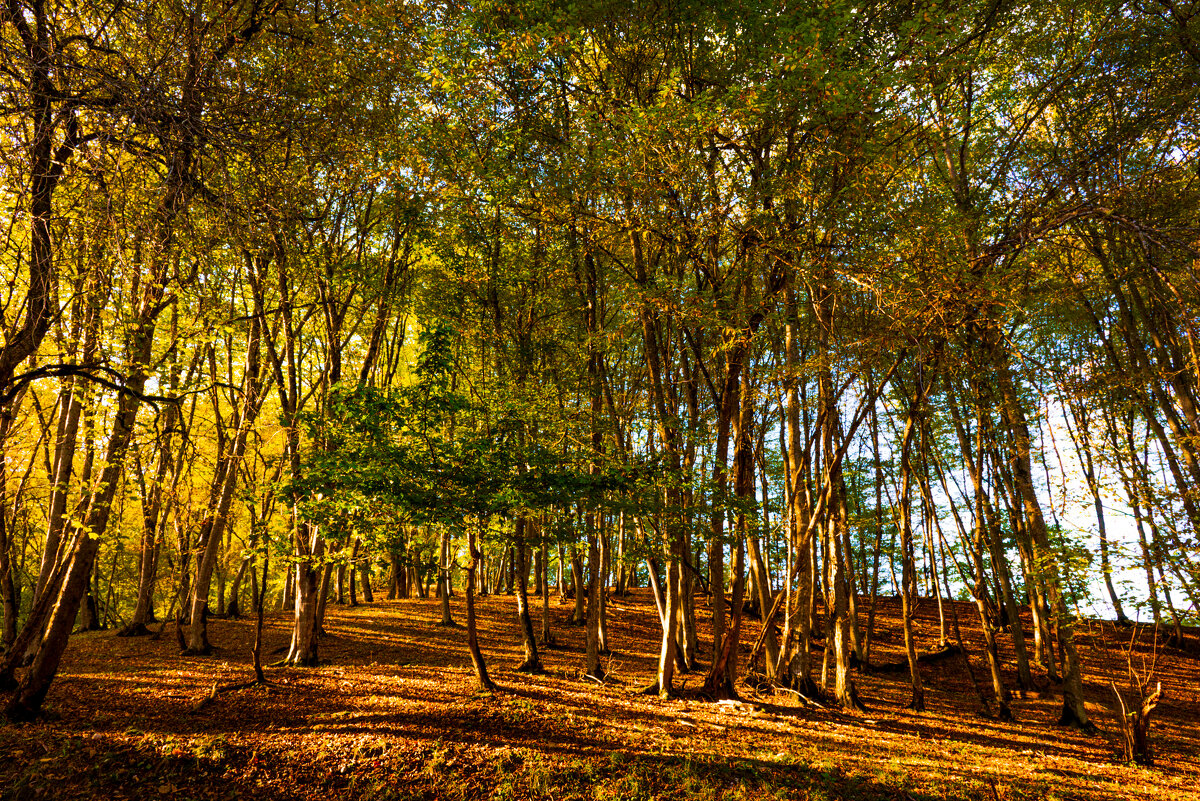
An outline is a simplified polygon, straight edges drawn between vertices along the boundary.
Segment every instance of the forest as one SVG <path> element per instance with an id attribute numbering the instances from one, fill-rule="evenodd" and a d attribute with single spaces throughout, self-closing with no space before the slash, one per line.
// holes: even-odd
<path id="1" fill-rule="evenodd" d="M 1117 743 L 1115 760 L 1150 766 L 1156 716 L 1196 703 L 1194 681 L 1164 689 L 1160 662 L 1200 652 L 1200 4 L 1196 0 L 707 2 L 322 0 L 4 0 L 0 8 L 0 692 L 2 740 L 52 723 L 81 680 L 132 660 L 204 673 L 235 659 L 252 682 L 213 688 L 196 707 L 337 670 L 340 638 L 416 614 L 431 642 L 448 635 L 459 650 L 439 664 L 471 666 L 460 696 L 501 698 L 540 675 L 570 674 L 571 692 L 624 692 L 661 711 L 699 699 L 712 708 L 744 709 L 752 700 L 852 721 L 885 714 L 972 716 L 1003 728 L 1037 720 L 1047 736 Z M 971 680 L 956 707 L 932 700 L 949 665 Z M 644 675 L 613 661 L 644 649 Z"/>

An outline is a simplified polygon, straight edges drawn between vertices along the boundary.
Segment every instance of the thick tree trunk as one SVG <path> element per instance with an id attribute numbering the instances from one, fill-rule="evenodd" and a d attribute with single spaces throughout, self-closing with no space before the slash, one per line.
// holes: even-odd
<path id="1" fill-rule="evenodd" d="M 362 563 L 360 569 L 362 598 L 365 603 L 374 603 L 374 598 L 372 585 L 371 566 L 370 559 L 366 559 Z"/>
<path id="2" fill-rule="evenodd" d="M 292 666 L 313 667 L 319 663 L 319 618 L 323 573 L 320 564 L 324 551 L 324 540 L 306 524 L 297 521 L 295 535 L 298 553 L 297 560 L 293 569 L 295 577 L 294 585 L 295 591 L 293 631 L 290 646 L 284 662 Z"/>

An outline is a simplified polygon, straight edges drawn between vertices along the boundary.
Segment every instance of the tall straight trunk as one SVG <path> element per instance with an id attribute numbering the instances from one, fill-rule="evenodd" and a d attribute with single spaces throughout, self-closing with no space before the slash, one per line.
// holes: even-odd
<path id="1" fill-rule="evenodd" d="M 450 529 L 443 526 L 440 539 L 440 555 L 438 568 L 439 572 L 439 593 L 441 613 L 440 626 L 451 626 L 455 625 L 451 615 L 450 600 L 451 591 L 450 580 L 451 567 L 450 562 L 451 555 L 450 550 Z"/>
<path id="2" fill-rule="evenodd" d="M 949 644 L 947 621 L 942 590 L 943 582 L 939 580 L 934 535 L 936 512 L 928 483 L 929 468 L 922 457 L 921 469 L 916 476 L 921 497 L 923 524 L 925 531 L 925 546 L 928 557 L 930 588 L 936 600 L 939 618 L 939 646 L 943 647 Z M 928 444 L 923 430 L 921 445 L 923 454 Z"/>
<path id="3" fill-rule="evenodd" d="M 549 608 L 550 600 L 549 577 L 549 546 L 544 527 L 539 520 L 538 529 L 538 535 L 540 539 L 540 564 L 541 572 L 540 581 L 543 587 L 542 600 L 542 632 L 541 643 L 544 648 L 552 648 L 556 645 L 550 626 L 550 613 Z"/>
<path id="4" fill-rule="evenodd" d="M 745 596 L 746 571 L 745 554 L 749 525 L 744 509 L 739 511 L 736 524 L 737 538 L 734 554 L 730 625 L 720 642 L 720 649 L 706 679 L 705 691 L 716 698 L 739 698 L 735 685 L 738 675 L 737 656 Z M 747 370 L 742 369 L 737 387 L 726 386 L 735 396 L 737 415 L 735 419 L 734 476 L 734 492 L 740 503 L 747 503 L 752 499 L 755 488 L 754 461 L 754 404 Z M 763 610 L 764 625 L 767 625 L 768 610 Z"/>
<path id="5" fill-rule="evenodd" d="M 775 681 L 775 668 L 778 663 L 780 646 L 773 626 L 765 619 L 773 605 L 773 600 L 768 573 L 763 558 L 759 538 L 748 530 L 747 541 L 750 574 L 754 577 L 755 602 L 767 628 L 764 638 L 764 644 L 766 655 L 766 674 L 768 681 Z"/>
<path id="6" fill-rule="evenodd" d="M 332 577 L 335 567 L 332 561 L 324 564 L 320 572 L 321 577 L 317 600 L 315 627 L 315 632 L 318 637 L 326 635 L 324 623 L 328 602 L 331 596 L 330 590 Z"/>
<path id="7" fill-rule="evenodd" d="M 16 583 L 13 578 L 12 553 L 8 531 L 7 515 L 4 511 L 4 484 L 0 483 L 0 613 L 3 617 L 3 627 L 0 631 L 0 651 L 6 650 L 12 646 L 17 637 L 17 619 L 20 602 Z M 0 482 L 6 478 L 2 461 L 0 461 Z M 4 458 L 3 448 L 0 448 L 0 460 Z"/>
<path id="8" fill-rule="evenodd" d="M 477 624 L 475 606 L 475 583 L 477 566 L 480 559 L 480 553 L 477 547 L 475 525 L 472 521 L 468 526 L 468 550 L 469 558 L 464 586 L 467 622 L 467 645 L 478 686 L 480 691 L 492 692 L 497 689 L 490 677 L 478 641 Z"/>
<path id="9" fill-rule="evenodd" d="M 353 607 L 358 605 L 358 601 L 356 589 L 356 572 L 355 568 L 361 546 L 361 538 L 355 537 L 352 544 L 350 556 L 345 571 L 348 584 L 349 605 Z"/>
<path id="10" fill-rule="evenodd" d="M 658 660 L 658 666 L 654 688 L 660 697 L 669 698 L 674 694 L 673 681 L 677 663 L 680 657 L 677 653 L 678 647 L 678 632 L 680 599 L 678 590 L 679 584 L 678 577 L 680 566 L 677 560 L 669 559 L 667 565 L 666 585 L 662 610 L 663 632 Z"/>
<path id="11" fill-rule="evenodd" d="M 947 395 L 956 432 L 972 486 L 974 502 L 974 531 L 969 539 L 951 495 L 942 465 L 935 455 L 932 460 L 944 493 L 950 502 L 960 539 L 971 558 L 974 583 L 967 582 L 976 606 L 984 636 L 993 696 L 997 717 L 1010 722 L 1014 719 L 1009 705 L 1010 694 L 1004 682 L 996 635 L 998 613 L 989 599 L 983 550 L 990 518 L 985 509 L 987 500 L 979 467 L 985 458 L 983 425 L 976 426 L 976 454 L 972 456 L 968 437 L 954 406 L 953 389 L 947 386 Z M 997 596 L 996 601 L 1001 604 L 1004 600 Z"/>
<path id="12" fill-rule="evenodd" d="M 38 600 L 45 588 L 47 580 L 56 563 L 62 556 L 62 538 L 67 522 L 67 508 L 80 425 L 88 394 L 88 384 L 84 377 L 78 376 L 67 380 L 60 393 L 54 455 L 51 468 L 52 480 L 49 502 L 47 530 L 38 575 L 34 585 L 34 603 Z M 85 363 L 95 362 L 98 352 L 98 332 L 103 295 L 98 290 L 86 293 L 90 300 L 75 309 L 82 330 L 81 360 Z"/>
<path id="13" fill-rule="evenodd" d="M 901 595 L 905 646 L 909 666 L 911 690 L 910 708 L 916 711 L 923 711 L 925 707 L 923 686 L 918 663 L 913 628 L 913 617 L 912 598 L 916 583 L 911 512 L 912 463 L 911 456 L 912 445 L 918 426 L 919 405 L 923 398 L 923 391 L 919 388 L 910 405 L 901 445 L 901 485 L 899 502 L 900 512 L 900 530 L 903 566 Z"/>
<path id="14" fill-rule="evenodd" d="M 665 618 L 666 610 L 666 597 L 660 582 L 660 561 L 652 557 L 645 561 L 649 583 L 660 623 L 665 630 L 667 624 Z"/>
<path id="15" fill-rule="evenodd" d="M 879 582 L 883 529 L 882 489 L 883 483 L 883 474 L 879 443 L 879 430 L 877 408 L 873 403 L 871 410 L 871 433 L 875 488 L 875 511 L 874 516 L 875 539 L 869 588 L 869 604 L 867 628 L 864 646 L 863 663 L 869 666 L 871 662 L 871 644 L 873 639 Z"/>
<path id="16" fill-rule="evenodd" d="M 252 556 L 245 556 L 240 560 L 238 568 L 230 585 L 227 601 L 224 608 L 225 616 L 232 619 L 237 619 L 242 616 L 241 611 L 240 597 L 243 580 L 248 569 L 252 571 Z"/>
<path id="17" fill-rule="evenodd" d="M 363 601 L 366 603 L 374 603 L 374 597 L 372 585 L 371 564 L 371 559 L 363 559 L 360 567 L 361 587 Z"/>
<path id="18" fill-rule="evenodd" d="M 268 265 L 273 262 L 276 267 L 275 280 L 279 295 L 275 313 L 282 336 L 282 350 L 277 346 L 274 336 L 264 336 L 279 402 L 287 468 L 291 478 L 298 479 L 302 472 L 302 457 L 300 445 L 299 418 L 302 403 L 300 354 L 298 347 L 300 332 L 294 313 L 295 287 L 292 280 L 288 255 L 283 232 L 277 230 L 274 235 L 272 259 L 253 259 L 247 275 L 253 294 L 256 315 L 265 320 L 269 313 L 266 293 Z M 325 545 L 318 529 L 304 522 L 299 508 L 304 498 L 298 488 L 292 492 L 288 511 L 290 526 L 293 565 L 283 593 L 284 606 L 291 604 L 294 609 L 291 640 L 285 662 L 297 666 L 314 666 L 319 662 L 318 636 L 319 626 L 318 611 L 321 576 L 319 561 L 324 554 Z"/>
<path id="19" fill-rule="evenodd" d="M 624 509 L 618 513 L 617 524 L 617 548 L 616 561 L 617 569 L 615 579 L 615 591 L 618 596 L 623 597 L 627 595 L 627 582 L 628 572 L 626 564 L 626 549 L 625 545 L 626 535 L 626 519 Z"/>
<path id="20" fill-rule="evenodd" d="M 388 552 L 388 557 L 389 567 L 387 600 L 395 600 L 402 597 L 401 592 L 402 575 L 403 568 L 398 554 L 394 552 Z M 439 588 L 439 598 L 441 593 Z"/>
<path id="21" fill-rule="evenodd" d="M 279 611 L 285 611 L 294 606 L 295 598 L 295 591 L 296 571 L 290 568 L 285 573 L 284 581 L 280 592 Z"/>
<path id="22" fill-rule="evenodd" d="M 1106 591 L 1112 604 L 1118 623 L 1126 626 L 1129 622 L 1123 607 L 1122 601 L 1113 584 L 1109 541 L 1103 502 L 1093 454 L 1090 427 L 1091 422 L 1086 407 L 1081 403 L 1073 403 L 1070 398 L 1065 398 L 1064 403 L 1071 414 L 1065 422 L 1092 498 L 1097 522 L 1097 530 L 1100 546 L 1101 568 Z"/>
<path id="23" fill-rule="evenodd" d="M 699 668 L 698 645 L 698 636 L 696 628 L 695 601 L 695 572 L 690 566 L 681 571 L 681 580 L 684 584 L 681 588 L 680 623 L 680 637 L 682 660 L 682 666 L 689 671 Z M 701 551 L 699 544 L 693 555 L 695 559 L 692 565 L 698 564 Z"/>
<path id="24" fill-rule="evenodd" d="M 152 612 L 153 591 L 157 573 L 161 532 L 166 516 L 164 512 L 164 496 L 168 493 L 165 485 L 169 479 L 173 486 L 179 474 L 179 466 L 173 457 L 173 436 L 179 411 L 177 405 L 173 403 L 164 410 L 164 431 L 158 447 L 157 464 L 150 486 L 143 492 L 142 509 L 142 534 L 139 552 L 138 585 L 134 609 L 129 622 L 118 634 L 124 636 L 146 635 L 150 633 L 146 626 Z"/>
<path id="25" fill-rule="evenodd" d="M 605 674 L 599 660 L 600 652 L 599 634 L 600 618 L 600 597 L 603 592 L 601 585 L 600 556 L 595 512 L 587 512 L 586 519 L 588 554 L 588 594 L 586 614 L 586 674 L 602 680 Z"/>
<path id="26" fill-rule="evenodd" d="M 556 589 L 558 593 L 560 602 L 565 602 L 567 599 L 565 555 L 564 547 L 562 542 L 557 542 L 556 580 Z"/>
<path id="27" fill-rule="evenodd" d="M 599 575 L 596 581 L 597 591 L 598 618 L 597 625 L 597 642 L 598 650 L 601 655 L 607 655 L 611 653 L 608 641 L 607 590 L 611 586 L 609 582 L 610 572 L 610 546 L 607 525 L 602 525 L 599 534 Z M 688 630 L 691 637 L 694 652 L 694 624 Z M 686 617 L 694 618 L 694 612 L 689 606 L 686 610 Z M 691 600 L 689 595 L 685 600 Z M 607 519 L 602 516 L 602 520 Z"/>
<path id="28" fill-rule="evenodd" d="M 719 401 L 712 474 L 712 490 L 713 496 L 708 554 L 709 570 L 709 583 L 712 593 L 711 601 L 713 649 L 711 665 L 704 690 L 714 697 L 737 697 L 728 680 L 726 639 L 731 635 L 726 632 L 726 622 L 724 553 L 726 538 L 725 527 L 728 516 L 728 471 L 730 436 L 741 409 L 742 379 L 748 348 L 749 332 L 737 332 L 736 337 L 727 337 L 726 346 L 725 373 Z M 740 621 L 740 601 L 733 600 L 732 615 Z M 740 580 L 735 577 L 734 586 Z"/>
<path id="29" fill-rule="evenodd" d="M 324 554 L 324 541 L 306 525 L 297 521 L 295 537 L 302 540 L 306 558 L 296 563 L 294 567 L 294 616 L 292 636 L 285 662 L 291 666 L 312 667 L 319 663 L 319 611 L 323 572 L 317 560 Z"/>
<path id="30" fill-rule="evenodd" d="M 585 603 L 585 587 L 583 581 L 584 568 L 577 543 L 572 543 L 571 548 L 570 568 L 573 591 L 574 607 L 569 621 L 571 625 L 586 625 L 587 621 Z"/>
<path id="31" fill-rule="evenodd" d="M 830 656 L 830 642 L 835 663 L 835 699 L 843 708 L 862 709 L 855 687 L 850 678 L 850 628 L 848 594 L 847 558 L 844 532 L 848 524 L 845 487 L 839 451 L 844 452 L 843 443 L 837 441 L 840 427 L 840 411 L 833 384 L 831 339 L 834 326 L 832 273 L 827 269 L 819 284 L 811 290 L 811 302 L 819 331 L 818 406 L 820 411 L 821 443 L 826 486 L 831 494 L 826 506 L 823 529 L 828 581 L 825 595 L 833 601 L 827 609 L 833 627 L 827 634 L 826 657 Z"/>
<path id="32" fill-rule="evenodd" d="M 687 674 L 696 663 L 694 650 L 689 651 L 689 637 L 694 645 L 694 632 L 688 630 L 693 621 L 689 617 L 689 604 L 692 588 L 688 568 L 682 562 L 677 575 L 679 585 L 676 590 L 680 601 L 677 610 L 678 618 L 676 630 L 676 670 L 682 674 Z"/>
<path id="33" fill-rule="evenodd" d="M 542 551 L 540 547 L 532 549 L 532 570 L 534 581 L 533 595 L 540 597 L 546 593 L 546 587 L 543 578 Z"/>
<path id="34" fill-rule="evenodd" d="M 519 515 L 515 523 L 515 533 L 513 550 L 516 572 L 515 579 L 518 617 L 523 639 L 523 660 L 516 669 L 521 672 L 540 674 L 543 670 L 539 657 L 529 606 L 528 589 L 528 573 L 526 557 L 527 547 L 527 518 L 523 515 Z"/>

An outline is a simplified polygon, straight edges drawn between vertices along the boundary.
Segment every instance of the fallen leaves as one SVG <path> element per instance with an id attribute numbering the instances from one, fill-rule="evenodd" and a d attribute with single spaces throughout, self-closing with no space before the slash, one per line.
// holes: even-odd
<path id="1" fill-rule="evenodd" d="M 1196 662 L 1177 654 L 1163 660 L 1163 675 L 1176 701 L 1155 720 L 1160 766 L 1151 772 L 1115 763 L 1112 742 L 1053 727 L 1055 698 L 1014 700 L 1018 725 L 977 718 L 968 681 L 956 658 L 925 666 L 930 711 L 920 716 L 904 711 L 905 677 L 867 674 L 855 677 L 871 717 L 847 715 L 791 692 L 763 696 L 744 686 L 742 700 L 715 704 L 692 695 L 665 702 L 630 692 L 653 679 L 658 631 L 650 598 L 634 595 L 608 625 L 610 641 L 620 648 L 623 684 L 582 679 L 582 630 L 565 627 L 555 630 L 562 647 L 543 652 L 546 676 L 512 673 L 522 654 L 512 599 L 493 596 L 481 601 L 481 638 L 500 692 L 479 696 L 464 664 L 463 631 L 437 627 L 437 601 L 409 600 L 349 608 L 329 606 L 327 626 L 335 634 L 322 645 L 328 663 L 314 669 L 279 668 L 268 672 L 272 685 L 216 691 L 252 676 L 248 661 L 251 624 L 212 620 L 209 635 L 223 647 L 222 662 L 178 655 L 168 643 L 95 634 L 74 637 L 48 704 L 54 716 L 34 724 L 0 728 L 0 798 L 112 799 L 165 797 L 282 799 L 383 798 L 780 798 L 970 798 L 989 801 L 1044 797 L 1162 799 L 1197 798 Z M 287 641 L 287 620 L 275 617 L 265 633 L 268 649 Z M 876 640 L 880 661 L 896 658 L 900 647 Z M 896 625 L 886 605 L 879 613 L 880 626 Z M 750 642 L 757 633 L 751 622 L 744 633 Z"/>

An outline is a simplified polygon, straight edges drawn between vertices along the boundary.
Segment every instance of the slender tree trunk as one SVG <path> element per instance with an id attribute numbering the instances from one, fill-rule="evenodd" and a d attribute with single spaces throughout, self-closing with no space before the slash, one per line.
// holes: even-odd
<path id="1" fill-rule="evenodd" d="M 467 620 L 467 644 L 480 692 L 493 692 L 497 689 L 490 677 L 478 642 L 477 625 L 475 607 L 475 585 L 476 571 L 480 556 L 476 543 L 475 524 L 468 524 L 468 542 L 469 560 L 464 588 Z"/>
<path id="2" fill-rule="evenodd" d="M 440 540 L 439 581 L 439 593 L 441 613 L 440 626 L 454 626 L 455 623 L 451 615 L 450 601 L 451 589 L 450 582 L 451 560 L 450 543 L 450 532 L 448 527 L 443 527 Z"/>
<path id="3" fill-rule="evenodd" d="M 544 527 L 539 521 L 538 528 L 538 534 L 540 538 L 540 565 L 541 571 L 540 580 L 543 588 L 542 599 L 542 634 L 541 641 L 543 648 L 553 648 L 556 644 L 550 626 L 550 614 L 549 605 L 550 601 L 549 576 L 549 547 Z"/>
<path id="4" fill-rule="evenodd" d="M 585 588 L 583 581 L 583 568 L 582 561 L 577 544 L 571 544 L 571 551 L 570 567 L 573 592 L 574 607 L 569 623 L 573 625 L 586 625 Z"/>
<path id="5" fill-rule="evenodd" d="M 916 584 L 911 515 L 911 489 L 912 475 L 911 454 L 912 442 L 918 426 L 918 406 L 924 394 L 919 390 L 910 407 L 901 445 L 900 527 L 903 568 L 901 595 L 905 646 L 910 672 L 911 693 L 910 708 L 916 711 L 924 711 L 924 691 L 918 663 L 913 628 L 912 598 Z"/>
<path id="6" fill-rule="evenodd" d="M 606 674 L 600 664 L 600 648 L 599 635 L 601 606 L 600 597 L 603 593 L 601 586 L 601 565 L 595 512 L 587 512 L 585 524 L 587 532 L 588 554 L 588 586 L 586 616 L 586 674 L 602 681 Z"/>
<path id="7" fill-rule="evenodd" d="M 516 587 L 518 616 L 523 638 L 524 658 L 516 671 L 538 674 L 544 672 L 539 656 L 530 612 L 527 586 L 528 582 L 528 572 L 526 560 L 527 518 L 521 514 L 515 522 L 516 529 L 513 549 L 516 571 Z"/>

